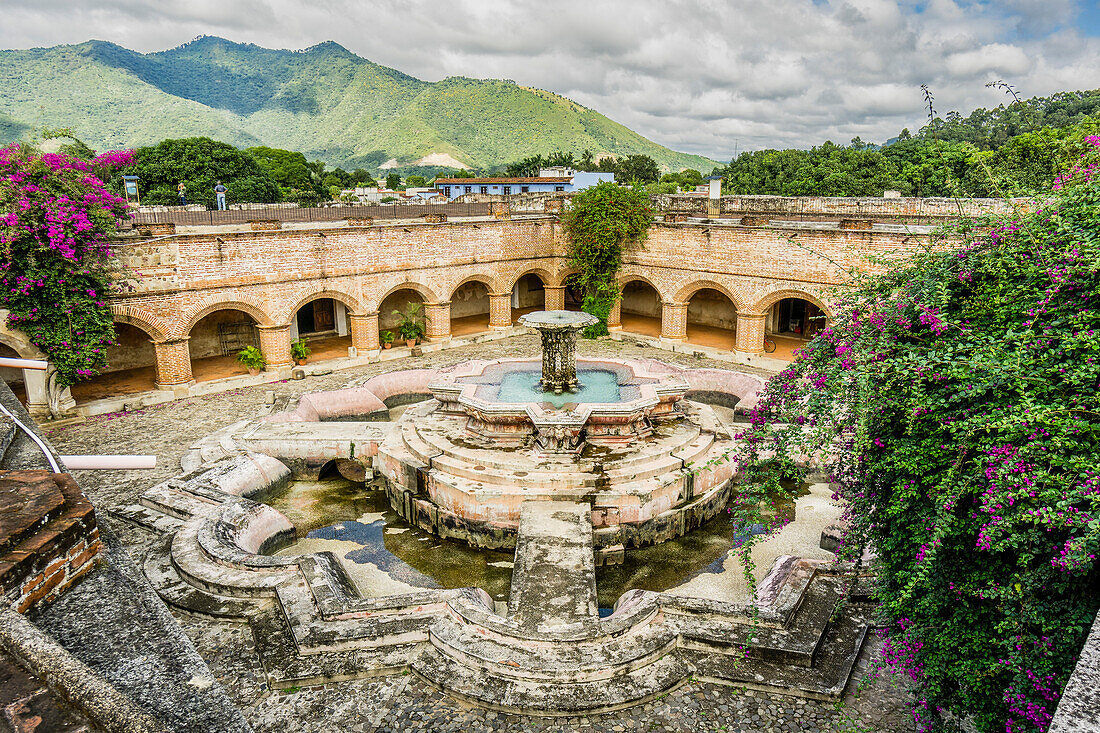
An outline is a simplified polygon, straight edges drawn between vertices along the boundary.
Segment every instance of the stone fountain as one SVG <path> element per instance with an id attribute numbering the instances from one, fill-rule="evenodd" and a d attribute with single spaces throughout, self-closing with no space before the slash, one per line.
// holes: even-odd
<path id="1" fill-rule="evenodd" d="M 588 313 L 562 310 L 539 311 L 523 315 L 519 320 L 522 325 L 536 329 L 540 332 L 542 348 L 542 378 L 539 384 L 544 391 L 550 391 L 557 394 L 576 391 L 579 385 L 576 370 L 576 341 L 577 333 L 587 327 L 599 323 L 598 318 Z"/>

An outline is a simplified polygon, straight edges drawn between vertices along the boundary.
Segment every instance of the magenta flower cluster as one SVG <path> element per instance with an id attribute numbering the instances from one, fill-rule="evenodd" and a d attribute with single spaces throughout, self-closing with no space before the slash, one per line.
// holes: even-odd
<path id="1" fill-rule="evenodd" d="M 25 333 L 48 357 L 57 369 L 58 381 L 63 386 L 92 375 L 105 363 L 106 348 L 114 341 L 111 313 L 104 297 L 110 288 L 113 267 L 110 244 L 120 220 L 129 216 L 125 200 L 111 192 L 104 182 L 116 169 L 133 164 L 131 151 L 113 151 L 88 160 L 55 153 L 41 153 L 28 145 L 16 145 L 0 148 L 0 269 L 0 305 L 8 311 L 7 325 Z"/>

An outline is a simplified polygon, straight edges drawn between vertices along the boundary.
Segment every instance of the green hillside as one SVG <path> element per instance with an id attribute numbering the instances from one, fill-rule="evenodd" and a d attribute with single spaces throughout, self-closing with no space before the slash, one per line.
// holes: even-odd
<path id="1" fill-rule="evenodd" d="M 512 81 L 450 78 L 431 84 L 361 58 L 330 41 L 303 51 L 273 50 L 205 36 L 183 46 L 145 55 L 102 41 L 40 49 L 0 51 L 0 143 L 21 139 L 44 127 L 68 127 L 97 150 L 153 144 L 162 139 L 205 135 L 239 146 L 266 145 L 300 151 L 335 166 L 376 168 L 390 160 L 404 168 L 429 155 L 448 156 L 469 167 L 488 168 L 548 150 L 648 155 L 665 168 L 710 170 L 716 163 L 704 157 L 675 152 L 648 140 L 596 112 L 550 92 L 518 86 Z"/>

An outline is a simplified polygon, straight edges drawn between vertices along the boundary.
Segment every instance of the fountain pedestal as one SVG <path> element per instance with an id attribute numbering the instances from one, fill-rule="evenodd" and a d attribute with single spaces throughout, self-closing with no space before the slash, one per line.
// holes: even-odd
<path id="1" fill-rule="evenodd" d="M 562 310 L 558 311 L 539 311 L 523 315 L 520 320 L 521 325 L 537 329 L 540 333 L 542 346 L 542 378 L 539 384 L 543 390 L 557 394 L 576 391 L 579 387 L 576 369 L 576 338 L 579 331 L 598 322 L 598 318 L 588 313 Z"/>

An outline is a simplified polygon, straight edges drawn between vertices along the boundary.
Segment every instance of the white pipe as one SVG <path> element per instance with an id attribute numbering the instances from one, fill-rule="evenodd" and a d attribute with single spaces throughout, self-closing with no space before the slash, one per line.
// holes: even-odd
<path id="1" fill-rule="evenodd" d="M 52 451 L 38 435 L 27 427 L 0 402 L 0 410 L 12 420 L 14 424 L 28 436 L 42 451 L 50 465 L 54 473 L 62 473 Z"/>
<path id="2" fill-rule="evenodd" d="M 44 360 L 25 359 L 19 358 L 0 357 L 0 367 L 7 367 L 45 371 L 48 367 L 48 362 Z"/>
<path id="3" fill-rule="evenodd" d="M 156 467 L 156 455 L 61 455 L 61 460 L 69 470 L 117 470 L 152 469 Z"/>

